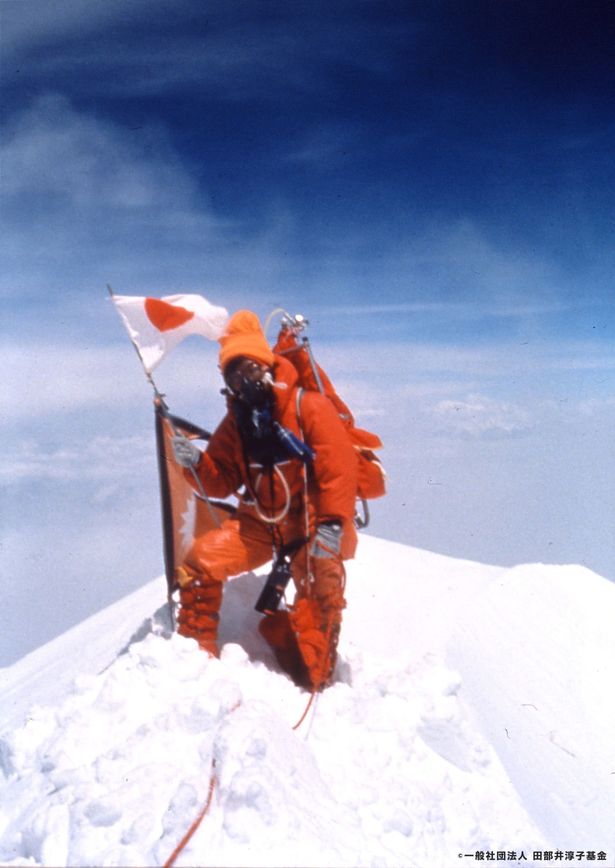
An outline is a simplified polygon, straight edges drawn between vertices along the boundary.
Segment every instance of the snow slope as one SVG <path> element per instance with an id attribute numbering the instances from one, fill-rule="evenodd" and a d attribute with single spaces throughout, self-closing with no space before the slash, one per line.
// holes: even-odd
<path id="1" fill-rule="evenodd" d="M 259 616 L 252 610 L 263 576 L 244 575 L 226 586 L 221 635 L 224 646 L 220 661 L 208 659 L 192 642 L 169 632 L 163 579 L 152 582 L 0 673 L 0 865 L 163 865 L 207 800 L 215 760 L 215 789 L 209 813 L 177 861 L 177 865 L 308 866 L 408 866 L 443 868 L 486 861 L 515 864 L 615 865 L 615 698 L 615 586 L 580 567 L 524 566 L 509 570 L 451 559 L 363 535 L 357 560 L 349 564 L 348 600 L 336 683 L 320 695 L 305 723 L 293 730 L 308 700 L 278 669 L 255 627 Z"/>

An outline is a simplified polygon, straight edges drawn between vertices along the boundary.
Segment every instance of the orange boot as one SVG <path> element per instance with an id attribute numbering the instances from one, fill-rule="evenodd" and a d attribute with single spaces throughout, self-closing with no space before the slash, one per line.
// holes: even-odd
<path id="1" fill-rule="evenodd" d="M 280 666 L 291 678 L 296 685 L 302 687 L 310 687 L 310 681 L 307 670 L 292 627 L 288 611 L 282 610 L 265 615 L 258 626 L 259 631 L 271 647 Z"/>
<path id="2" fill-rule="evenodd" d="M 291 624 L 296 635 L 299 648 L 308 671 L 311 684 L 314 689 L 322 689 L 331 681 L 337 658 L 337 648 L 342 622 L 342 612 L 346 604 L 344 597 L 345 573 L 342 561 L 338 558 L 313 558 L 313 583 L 309 591 L 309 596 L 301 596 L 296 602 L 290 615 Z"/>
<path id="3" fill-rule="evenodd" d="M 219 657 L 219 652 L 217 642 L 217 637 L 219 618 L 219 611 L 222 603 L 223 587 L 221 582 L 212 580 L 202 576 L 193 577 L 180 567 L 177 578 L 179 583 L 180 607 L 177 619 L 177 630 L 180 635 L 195 639 L 201 648 L 212 656 Z"/>
<path id="4" fill-rule="evenodd" d="M 309 599 L 304 597 L 296 601 L 290 613 L 290 621 L 295 634 L 300 653 L 308 673 L 310 687 L 317 690 L 324 686 L 332 672 L 331 656 L 329 650 L 327 630 L 323 628 L 323 617 L 318 603 L 313 599 Z"/>

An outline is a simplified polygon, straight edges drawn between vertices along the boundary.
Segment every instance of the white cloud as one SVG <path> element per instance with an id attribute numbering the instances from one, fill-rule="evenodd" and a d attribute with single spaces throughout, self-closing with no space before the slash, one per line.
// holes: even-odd
<path id="1" fill-rule="evenodd" d="M 30 440 L 22 443 L 12 451 L 4 450 L 0 456 L 0 479 L 5 484 L 18 484 L 28 480 L 66 482 L 70 481 L 91 482 L 106 482 L 114 479 L 120 481 L 137 476 L 151 466 L 153 447 L 153 438 L 140 435 L 117 438 L 99 436 L 87 441 L 78 435 L 66 440 L 66 445 L 58 449 L 47 450 L 45 444 Z M 96 495 L 97 499 L 107 499 L 102 488 Z"/>
<path id="2" fill-rule="evenodd" d="M 415 301 L 411 302 L 336 305 L 319 309 L 321 314 L 326 315 L 370 316 L 380 314 L 436 314 L 458 319 L 470 320 L 487 317 L 507 319 L 527 317 L 547 316 L 586 306 L 581 298 L 573 304 L 556 301 L 549 303 L 540 303 L 520 302 L 514 305 L 501 304 L 496 301 L 490 303 L 478 298 L 471 303 L 450 301 L 430 302 Z"/>
<path id="3" fill-rule="evenodd" d="M 520 340 L 535 338 L 560 327 L 576 310 L 587 316 L 598 307 L 603 314 L 608 307 L 595 293 L 579 291 L 578 281 L 546 252 L 529 248 L 510 238 L 491 238 L 488 229 L 469 219 L 452 222 L 442 221 L 436 226 L 424 228 L 428 217 L 418 215 L 405 234 L 391 232 L 390 228 L 374 220 L 367 229 L 343 218 L 330 217 L 327 236 L 318 238 L 318 290 L 310 293 L 312 321 L 329 317 L 364 329 L 369 317 L 387 317 L 407 334 L 438 336 L 443 333 L 478 334 L 485 338 L 491 328 L 505 329 L 509 335 L 518 334 Z"/>
<path id="4" fill-rule="evenodd" d="M 474 381 L 486 378 L 507 378 L 536 377 L 547 373 L 564 376 L 571 372 L 588 370 L 609 372 L 615 364 L 615 355 L 609 343 L 570 341 L 523 340 L 486 341 L 473 345 L 465 342 L 436 343 L 398 339 L 368 338 L 334 345 L 329 342 L 319 345 L 317 352 L 337 376 L 351 374 L 361 376 L 368 373 L 381 376 L 383 381 L 395 385 L 419 382 L 424 375 L 443 377 L 456 382 L 470 378 Z M 379 331 L 379 320 L 372 329 L 376 335 Z M 540 382 L 534 385 L 539 390 Z"/>
<path id="5" fill-rule="evenodd" d="M 84 35 L 120 18 L 125 20 L 143 13 L 144 9 L 157 5 L 156 0 L 130 0 L 130 4 L 123 0 L 105 0 L 105 4 L 91 3 L 91 0 L 57 0 L 51 5 L 45 0 L 19 0 L 13 3 L 5 3 L 2 12 L 2 44 L 5 57 L 15 56 L 33 46 L 46 44 L 55 39 L 76 34 Z"/>
<path id="6" fill-rule="evenodd" d="M 118 340 L 113 344 L 100 346 L 94 343 L 97 335 L 92 335 L 92 344 L 48 343 L 8 343 L 0 349 L 0 368 L 3 372 L 2 387 L 3 425 L 10 430 L 12 439 L 29 436 L 29 432 L 46 428 L 48 436 L 70 438 L 91 435 L 100 424 L 106 432 L 110 427 L 139 429 L 152 424 L 153 393 L 127 337 L 122 343 L 123 326 L 117 321 Z M 192 414 L 195 422 L 206 427 L 214 424 L 224 403 L 220 393 L 222 383 L 217 366 L 218 344 L 196 337 L 177 347 L 156 373 L 156 382 L 161 393 L 168 393 L 170 409 L 179 415 Z"/>
<path id="7" fill-rule="evenodd" d="M 473 220 L 464 219 L 455 223 L 428 231 L 414 241 L 410 250 L 417 263 L 448 281 L 450 288 L 466 287 L 478 303 L 488 301 L 496 304 L 503 313 L 525 309 L 542 309 L 560 304 L 560 295 L 557 289 L 557 274 L 549 261 L 532 253 L 509 249 L 505 244 L 495 245 Z M 528 308 L 528 298 L 532 299 Z"/>
<path id="8" fill-rule="evenodd" d="M 444 431 L 474 437 L 497 436 L 509 436 L 527 431 L 533 425 L 530 416 L 526 409 L 516 405 L 491 399 L 481 395 L 470 395 L 464 400 L 441 400 L 434 406 L 433 413 L 437 424 Z"/>
<path id="9" fill-rule="evenodd" d="M 6 123 L 0 153 L 3 169 L 2 193 L 3 250 L 5 261 L 2 284 L 5 295 L 18 299 L 42 297 L 53 305 L 59 292 L 98 285 L 104 291 L 105 282 L 121 275 L 123 279 L 168 280 L 171 270 L 177 277 L 199 259 L 201 276 L 209 263 L 205 251 L 215 248 L 217 262 L 228 254 L 227 224 L 217 219 L 200 193 L 192 175 L 169 146 L 161 130 L 149 129 L 133 132 L 92 115 L 77 112 L 63 97 L 47 94 Z"/>
<path id="10" fill-rule="evenodd" d="M 608 395 L 604 397 L 594 397 L 584 400 L 579 403 L 579 411 L 582 416 L 590 418 L 598 418 L 606 414 L 612 414 L 615 410 L 615 395 Z"/>
<path id="11" fill-rule="evenodd" d="M 64 345 L 60 344 L 36 345 L 25 343 L 11 344 L 0 349 L 0 363 L 4 373 L 2 400 L 5 410 L 4 423 L 26 424 L 36 419 L 89 411 L 99 407 L 110 408 L 129 405 L 139 398 L 146 400 L 151 393 L 139 369 L 136 355 L 123 353 L 121 349 L 113 348 Z"/>
<path id="12" fill-rule="evenodd" d="M 64 74 L 80 75 L 79 87 L 93 93 L 161 94 L 180 88 L 215 92 L 217 98 L 236 99 L 278 97 L 291 89 L 305 91 L 325 87 L 330 63 L 344 63 L 369 70 L 373 75 L 388 75 L 397 50 L 408 45 L 412 27 L 400 20 L 375 24 L 373 16 L 357 14 L 356 4 L 346 4 L 352 11 L 341 28 L 337 14 L 329 21 L 308 4 L 268 3 L 270 14 L 264 14 L 261 6 L 249 3 L 230 4 L 224 0 L 210 0 L 200 8 L 191 0 L 170 5 L 164 0 L 115 0 L 94 4 L 89 0 L 58 0 L 51 8 L 45 0 L 25 0 L 8 4 L 3 19 L 3 51 L 6 58 L 11 58 L 10 70 L 24 62 L 43 80 Z M 92 38 L 96 36 L 96 75 L 87 75 L 92 70 Z M 193 27 L 178 31 L 176 23 L 185 21 L 187 15 Z M 379 26 L 381 42 L 374 38 L 374 26 Z M 389 45 L 391 52 L 382 52 L 382 44 Z M 143 30 L 143 18 L 148 19 L 149 27 Z M 141 25 L 135 38 L 135 25 Z"/>
<path id="13" fill-rule="evenodd" d="M 147 211 L 150 220 L 176 220 L 198 208 L 202 218 L 211 228 L 218 224 L 198 200 L 198 191 L 194 181 L 170 149 L 161 130 L 152 128 L 139 130 L 137 135 L 97 117 L 77 112 L 65 98 L 56 94 L 48 94 L 39 98 L 7 125 L 0 154 L 3 166 L 3 196 L 7 198 L 33 196 L 42 201 L 44 196 L 55 197 L 48 203 L 63 210 L 80 209 L 74 216 L 83 219 L 82 209 L 95 209 L 99 217 L 100 229 L 123 212 Z"/>
<path id="14" fill-rule="evenodd" d="M 105 288 L 107 281 L 124 294 L 167 294 L 194 290 L 214 299 L 222 297 L 230 309 L 238 296 L 243 300 L 236 306 L 245 306 L 272 289 L 292 264 L 278 252 L 286 247 L 290 230 L 287 207 L 270 208 L 268 216 L 247 226 L 217 216 L 205 191 L 198 185 L 196 167 L 184 161 L 170 145 L 163 130 L 155 127 L 133 130 L 97 115 L 76 110 L 65 98 L 50 93 L 9 119 L 4 128 L 0 154 L 3 167 L 3 197 L 2 220 L 4 267 L 0 285 L 6 298 L 21 302 L 39 299 L 46 309 L 33 312 L 48 319 L 49 308 L 59 307 L 60 294 L 70 293 L 70 303 Z M 59 322 L 46 323 L 55 329 Z"/>
<path id="15" fill-rule="evenodd" d="M 367 232 L 345 227 L 342 245 L 331 246 L 330 261 L 323 259 L 323 282 L 337 288 L 330 305 L 323 306 L 323 313 L 353 316 L 364 316 L 382 312 L 433 315 L 432 325 L 440 314 L 462 325 L 483 318 L 499 318 L 514 326 L 514 320 L 523 320 L 527 326 L 535 320 L 589 307 L 592 302 L 592 293 L 581 293 L 571 283 L 570 275 L 544 252 L 524 247 L 509 238 L 492 239 L 487 228 L 468 218 L 452 222 L 445 220 L 429 225 L 429 216 L 418 215 L 404 237 L 397 234 L 391 239 L 389 227 L 382 229 L 376 221 Z M 364 287 L 357 305 L 353 296 L 345 292 L 339 273 L 348 273 Z"/>

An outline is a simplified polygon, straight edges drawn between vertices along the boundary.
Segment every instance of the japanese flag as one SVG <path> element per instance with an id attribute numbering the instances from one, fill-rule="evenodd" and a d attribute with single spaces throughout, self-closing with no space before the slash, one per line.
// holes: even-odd
<path id="1" fill-rule="evenodd" d="M 112 298 L 132 340 L 139 352 L 146 371 L 150 374 L 158 363 L 180 342 L 190 334 L 199 334 L 211 340 L 217 340 L 223 332 L 228 319 L 228 311 L 224 308 L 213 305 L 200 295 L 192 294 L 180 294 L 161 298 L 126 296 L 112 294 Z"/>

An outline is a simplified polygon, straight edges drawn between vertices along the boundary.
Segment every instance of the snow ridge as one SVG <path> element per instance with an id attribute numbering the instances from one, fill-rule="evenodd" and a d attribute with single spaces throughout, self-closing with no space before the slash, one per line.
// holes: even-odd
<path id="1" fill-rule="evenodd" d="M 353 673 L 352 684 L 342 679 L 318 698 L 314 715 L 297 733 L 291 729 L 307 698 L 286 677 L 260 662 L 252 663 L 240 645 L 226 644 L 220 660 L 207 659 L 191 640 L 152 632 L 121 655 L 102 675 L 80 677 L 59 707 L 34 709 L 24 727 L 3 738 L 1 759 L 5 779 L 2 819 L 0 862 L 9 865 L 163 865 L 207 798 L 211 760 L 216 759 L 217 787 L 212 809 L 177 863 L 189 865 L 448 865 L 462 844 L 470 850 L 501 846 L 481 829 L 498 829 L 506 812 L 509 839 L 536 846 L 539 837 L 517 804 L 511 814 L 510 787 L 488 745 L 467 725 L 458 700 L 459 678 L 434 657 L 400 667 L 386 660 L 365 660 L 359 651 L 350 649 L 345 668 Z"/>
<path id="2" fill-rule="evenodd" d="M 293 731 L 309 697 L 282 673 L 255 628 L 259 616 L 252 609 L 265 572 L 237 577 L 225 588 L 219 660 L 206 657 L 193 642 L 172 633 L 162 601 L 164 581 L 150 584 L 0 673 L 0 864 L 8 866 L 163 866 L 206 802 L 214 765 L 216 784 L 210 811 L 178 860 L 177 865 L 453 868 L 475 863 L 474 853 L 506 855 L 506 864 L 541 864 L 531 854 L 564 849 L 606 851 L 605 868 L 613 868 L 615 787 L 611 733 L 615 728 L 613 703 L 615 587 L 583 568 L 528 565 L 509 570 L 451 559 L 364 536 L 358 561 L 349 564 L 348 600 L 335 683 L 318 696 L 306 721 Z M 574 702 L 573 690 L 583 702 L 603 702 L 599 724 Z M 596 864 L 574 856 L 574 866 Z"/>

